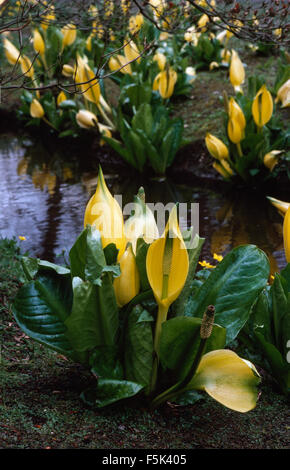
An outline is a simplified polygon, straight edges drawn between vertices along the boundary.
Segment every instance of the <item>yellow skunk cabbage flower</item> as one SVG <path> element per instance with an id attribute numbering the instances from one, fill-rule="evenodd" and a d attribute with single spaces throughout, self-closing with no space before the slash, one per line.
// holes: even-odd
<path id="1" fill-rule="evenodd" d="M 66 100 L 67 98 L 64 92 L 62 91 L 58 94 L 57 99 L 57 105 L 59 106 L 62 102 Z"/>
<path id="2" fill-rule="evenodd" d="M 229 157 L 229 153 L 228 149 L 224 143 L 219 139 L 213 135 L 207 132 L 205 140 L 206 146 L 210 154 L 215 158 L 219 160 L 226 159 Z"/>
<path id="3" fill-rule="evenodd" d="M 121 0 L 121 8 L 124 15 L 126 15 L 129 11 L 131 4 L 131 0 Z"/>
<path id="4" fill-rule="evenodd" d="M 207 28 L 206 25 L 209 21 L 209 17 L 205 14 L 203 14 L 199 20 L 197 24 L 198 26 L 198 30 L 202 33 L 206 32 Z"/>
<path id="5" fill-rule="evenodd" d="M 228 136 L 231 141 L 236 144 L 239 144 L 242 139 L 243 139 L 244 135 L 244 130 L 241 126 L 239 121 L 238 120 L 235 116 L 231 116 L 228 121 L 227 130 Z"/>
<path id="6" fill-rule="evenodd" d="M 141 58 L 137 56 L 140 56 L 140 52 L 138 49 L 137 45 L 131 40 L 125 40 L 124 43 L 124 54 L 128 62 L 136 60 L 139 63 L 141 59 Z"/>
<path id="7" fill-rule="evenodd" d="M 263 162 L 266 167 L 269 168 L 270 171 L 272 171 L 274 167 L 275 167 L 279 160 L 279 155 L 284 152 L 280 150 L 273 150 L 264 155 Z"/>
<path id="8" fill-rule="evenodd" d="M 285 255 L 287 263 L 290 263 L 290 207 L 289 207 L 285 215 L 283 226 L 283 233 L 284 245 Z"/>
<path id="9" fill-rule="evenodd" d="M 75 71 L 75 69 L 71 66 L 68 64 L 64 64 L 62 68 L 62 75 L 64 75 L 66 77 L 70 77 L 74 75 Z"/>
<path id="10" fill-rule="evenodd" d="M 242 110 L 236 101 L 231 97 L 229 101 L 228 112 L 229 116 L 231 119 L 235 119 L 239 124 L 240 127 L 243 132 L 246 126 L 246 120 L 244 114 Z"/>
<path id="11" fill-rule="evenodd" d="M 54 22 L 55 18 L 54 10 L 55 10 L 54 6 L 52 5 L 53 6 L 49 6 L 49 13 L 47 14 L 42 18 L 45 20 L 40 23 L 43 30 L 46 31 L 50 24 Z"/>
<path id="12" fill-rule="evenodd" d="M 280 214 L 284 217 L 287 211 L 290 206 L 290 202 L 288 202 L 282 201 L 272 197 L 267 196 L 267 197 L 273 206 L 277 208 Z"/>
<path id="13" fill-rule="evenodd" d="M 273 111 L 273 100 L 270 92 L 267 90 L 266 85 L 263 85 L 258 92 L 255 97 L 252 104 L 252 113 L 255 123 L 259 128 L 263 127 L 271 119 Z"/>
<path id="14" fill-rule="evenodd" d="M 37 29 L 33 31 L 33 45 L 35 52 L 39 53 L 41 57 L 42 56 L 43 56 L 45 52 L 45 44 L 43 39 L 41 35 Z"/>
<path id="15" fill-rule="evenodd" d="M 128 64 L 128 61 L 125 56 L 119 55 L 112 57 L 109 60 L 108 65 L 111 71 L 116 71 L 120 69 L 120 73 L 121 72 L 124 74 L 130 74 L 131 76 L 132 72 L 131 66 L 132 65 Z"/>
<path id="16" fill-rule="evenodd" d="M 118 306 L 122 307 L 127 304 L 139 293 L 140 289 L 140 278 L 134 254 L 132 250 L 132 246 L 129 244 L 125 251 L 121 257 L 119 262 L 120 264 L 121 275 L 114 279 L 113 285 L 115 293 Z"/>
<path id="17" fill-rule="evenodd" d="M 85 99 L 97 105 L 99 102 L 101 92 L 100 91 L 100 87 L 98 79 L 95 78 L 95 74 L 91 68 L 87 64 L 85 59 L 78 57 L 77 62 L 76 77 L 76 81 Z"/>
<path id="18" fill-rule="evenodd" d="M 253 364 L 248 361 L 241 358 L 233 351 L 224 349 L 212 351 L 202 356 L 200 363 L 194 376 L 186 389 L 204 390 L 213 398 L 225 406 L 233 410 L 241 412 L 248 412 L 256 406 L 258 395 L 257 387 L 260 381 L 260 376 Z"/>
<path id="19" fill-rule="evenodd" d="M 118 258 L 119 261 L 125 250 L 126 244 L 126 240 L 124 232 L 124 225 L 122 211 L 116 199 L 111 194 L 105 182 L 101 168 L 99 168 L 98 182 L 95 194 L 91 198 L 88 203 L 85 211 L 84 222 L 84 228 L 88 224 L 96 227 L 100 231 L 103 249 L 110 243 L 114 243 L 119 251 Z"/>
<path id="20" fill-rule="evenodd" d="M 230 69 L 229 70 L 230 81 L 232 85 L 236 91 L 241 91 L 241 84 L 244 82 L 245 78 L 245 72 L 244 67 L 237 52 L 234 50 L 232 50 L 231 57 Z"/>
<path id="21" fill-rule="evenodd" d="M 20 62 L 22 73 L 27 76 L 33 79 L 34 75 L 34 69 L 32 63 L 28 57 L 24 55 L 21 59 Z"/>
<path id="22" fill-rule="evenodd" d="M 112 134 L 111 130 L 112 130 L 110 127 L 103 124 L 99 122 L 97 124 L 100 134 L 105 136 L 106 137 L 112 138 Z M 105 140 L 101 138 L 99 143 L 102 147 L 105 143 Z"/>
<path id="23" fill-rule="evenodd" d="M 167 99 L 171 97 L 174 91 L 175 84 L 177 80 L 177 74 L 175 70 L 170 67 L 169 67 L 159 73 L 155 78 L 153 84 L 153 89 L 154 91 L 158 90 L 163 99 Z"/>
<path id="24" fill-rule="evenodd" d="M 277 93 L 277 96 L 275 100 L 276 103 L 280 101 L 281 101 L 282 107 L 281 105 L 282 108 L 289 107 L 290 105 L 290 79 L 288 79 L 279 89 Z"/>
<path id="25" fill-rule="evenodd" d="M 20 62 L 20 53 L 18 49 L 6 38 L 4 38 L 3 42 L 4 46 L 4 50 L 7 61 L 12 65 L 15 65 L 19 60 Z"/>
<path id="26" fill-rule="evenodd" d="M 213 164 L 213 168 L 218 172 L 226 179 L 229 179 L 234 173 L 227 160 L 226 159 L 222 159 L 219 161 L 215 161 Z"/>
<path id="27" fill-rule="evenodd" d="M 167 60 L 165 55 L 163 53 L 159 52 L 157 52 L 153 57 L 153 61 L 156 61 L 158 65 L 158 67 L 160 71 L 164 70 L 166 63 Z"/>
<path id="28" fill-rule="evenodd" d="M 141 28 L 144 22 L 144 18 L 142 14 L 139 13 L 139 14 L 130 17 L 129 22 L 129 31 L 131 35 L 133 35 L 137 33 Z"/>
<path id="29" fill-rule="evenodd" d="M 75 25 L 73 24 L 68 24 L 64 26 L 61 31 L 63 35 L 62 46 L 63 50 L 66 46 L 69 46 L 73 44 L 76 39 L 77 33 L 77 29 Z"/>
<path id="30" fill-rule="evenodd" d="M 98 120 L 96 115 L 93 113 L 87 110 L 80 110 L 76 115 L 76 119 L 77 123 L 81 128 L 85 128 L 88 129 L 96 126 Z"/>
<path id="31" fill-rule="evenodd" d="M 30 115 L 34 118 L 40 118 L 40 119 L 44 116 L 45 112 L 41 104 L 37 99 L 33 99 L 30 106 Z"/>
<path id="32" fill-rule="evenodd" d="M 168 310 L 171 304 L 177 299 L 183 288 L 187 278 L 189 266 L 189 262 L 188 253 L 178 225 L 177 214 L 177 209 L 175 205 L 171 212 L 162 237 L 154 241 L 148 248 L 146 260 L 146 268 L 148 279 L 158 306 L 158 310 L 154 344 L 156 353 L 158 354 L 159 342 L 162 322 L 166 321 Z"/>
<path id="33" fill-rule="evenodd" d="M 158 229 L 153 213 L 145 203 L 145 193 L 143 188 L 141 187 L 138 192 L 134 199 L 134 214 L 127 219 L 125 223 L 125 234 L 126 238 L 132 245 L 133 252 L 136 253 L 136 247 L 138 238 L 143 238 L 146 243 L 151 244 L 155 239 L 159 238 L 159 233 Z"/>

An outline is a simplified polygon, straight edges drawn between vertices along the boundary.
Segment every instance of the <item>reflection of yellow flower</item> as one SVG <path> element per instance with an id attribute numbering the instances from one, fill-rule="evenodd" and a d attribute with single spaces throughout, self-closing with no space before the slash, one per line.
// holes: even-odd
<path id="1" fill-rule="evenodd" d="M 21 235 L 18 236 L 19 240 L 24 241 L 26 240 L 26 237 L 24 236 L 19 236 Z"/>

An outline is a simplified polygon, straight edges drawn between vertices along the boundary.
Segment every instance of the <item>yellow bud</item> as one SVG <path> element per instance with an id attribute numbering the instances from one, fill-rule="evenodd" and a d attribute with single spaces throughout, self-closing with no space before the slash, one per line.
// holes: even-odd
<path id="1" fill-rule="evenodd" d="M 231 83 L 235 89 L 238 87 L 244 82 L 245 78 L 245 72 L 244 67 L 239 57 L 238 53 L 234 50 L 232 50 L 231 57 L 231 61 L 229 73 Z"/>
<path id="2" fill-rule="evenodd" d="M 205 140 L 206 145 L 209 152 L 213 157 L 219 160 L 228 158 L 229 154 L 228 148 L 226 146 L 222 141 L 213 135 L 209 133 L 207 133 Z"/>
<path id="3" fill-rule="evenodd" d="M 5 37 L 3 41 L 5 54 L 7 60 L 11 65 L 15 65 L 19 60 L 20 63 L 20 53 L 18 49 L 6 38 Z"/>
<path id="4" fill-rule="evenodd" d="M 114 279 L 113 285 L 115 293 L 118 306 L 122 307 L 127 304 L 139 293 L 140 287 L 140 278 L 134 254 L 133 253 L 131 245 L 129 245 L 120 259 L 120 265 L 121 275 Z"/>
<path id="5" fill-rule="evenodd" d="M 97 187 L 95 193 L 88 202 L 85 212 L 84 221 L 84 227 L 88 224 L 95 226 L 100 231 L 103 249 L 104 248 L 111 243 L 115 244 L 117 249 L 119 250 L 118 259 L 120 259 L 125 250 L 126 244 L 126 240 L 124 232 L 124 225 L 122 211 L 116 199 L 111 194 L 105 182 L 101 168 L 100 167 Z"/>
<path id="6" fill-rule="evenodd" d="M 138 59 L 137 58 L 140 54 L 140 53 L 136 44 L 131 40 L 125 40 L 124 43 L 124 53 L 127 60 L 127 62 L 137 60 L 138 64 L 140 61 L 140 56 Z"/>
<path id="7" fill-rule="evenodd" d="M 133 35 L 137 33 L 141 28 L 144 22 L 144 18 L 142 14 L 138 14 L 134 16 L 132 16 L 130 17 L 129 22 L 129 32 Z"/>
<path id="8" fill-rule="evenodd" d="M 70 77 L 74 75 L 75 69 L 71 66 L 67 64 L 64 64 L 62 70 L 62 75 L 67 76 L 65 77 Z"/>
<path id="9" fill-rule="evenodd" d="M 166 63 L 166 57 L 163 53 L 159 52 L 157 52 L 153 57 L 153 61 L 156 61 L 158 65 L 160 71 L 164 70 Z"/>
<path id="10" fill-rule="evenodd" d="M 244 138 L 244 130 L 241 126 L 239 121 L 236 116 L 231 116 L 228 121 L 227 130 L 229 139 L 234 143 L 237 144 Z"/>
<path id="11" fill-rule="evenodd" d="M 132 72 L 131 66 L 132 65 L 128 64 L 128 60 L 124 56 L 120 55 L 116 55 L 118 56 L 111 57 L 108 63 L 108 65 L 111 71 L 116 71 L 120 69 L 120 73 L 121 72 L 124 74 L 130 74 L 131 76 Z"/>
<path id="12" fill-rule="evenodd" d="M 45 113 L 43 108 L 41 104 L 37 99 L 33 99 L 33 100 L 30 106 L 30 115 L 34 118 L 41 118 L 43 117 Z"/>
<path id="13" fill-rule="evenodd" d="M 290 79 L 288 79 L 279 89 L 277 93 L 277 96 L 275 102 L 277 102 L 281 101 L 282 107 L 282 108 L 289 107 L 290 105 Z"/>
<path id="14" fill-rule="evenodd" d="M 44 55 L 45 51 L 45 44 L 43 39 L 41 35 L 38 30 L 34 30 L 33 35 L 33 45 L 35 52 L 39 53 L 41 56 Z"/>
<path id="15" fill-rule="evenodd" d="M 22 72 L 25 75 L 33 79 L 34 75 L 34 69 L 32 63 L 28 57 L 24 55 L 21 59 L 20 63 Z"/>
<path id="16" fill-rule="evenodd" d="M 227 161 L 227 160 L 224 159 L 220 161 L 215 161 L 213 164 L 213 168 L 222 175 L 225 179 L 229 179 L 234 174 L 233 171 Z"/>
<path id="17" fill-rule="evenodd" d="M 263 127 L 271 118 L 273 111 L 273 102 L 272 98 L 271 93 L 267 90 L 266 85 L 263 85 L 256 95 L 253 101 L 252 106 L 252 114 L 255 122 L 258 127 Z"/>
<path id="18" fill-rule="evenodd" d="M 80 110 L 76 115 L 76 119 L 77 123 L 81 128 L 85 128 L 88 129 L 96 126 L 98 119 L 97 121 L 97 116 L 93 113 L 87 110 Z"/>
<path id="19" fill-rule="evenodd" d="M 246 120 L 244 114 L 242 110 L 236 101 L 231 97 L 229 101 L 228 113 L 230 118 L 233 118 L 237 120 L 241 129 L 242 129 L 243 132 L 246 126 Z"/>
<path id="20" fill-rule="evenodd" d="M 279 155 L 284 152 L 280 150 L 272 150 L 272 151 L 264 155 L 263 162 L 266 167 L 269 168 L 270 171 L 272 171 L 274 167 L 275 167 L 279 160 Z"/>
<path id="21" fill-rule="evenodd" d="M 76 26 L 73 24 L 69 24 L 65 26 L 61 29 L 63 36 L 62 47 L 64 48 L 73 44 L 76 38 L 77 32 Z"/>
<path id="22" fill-rule="evenodd" d="M 57 104 L 58 106 L 64 101 L 67 99 L 65 93 L 62 91 L 58 94 L 57 99 Z"/>

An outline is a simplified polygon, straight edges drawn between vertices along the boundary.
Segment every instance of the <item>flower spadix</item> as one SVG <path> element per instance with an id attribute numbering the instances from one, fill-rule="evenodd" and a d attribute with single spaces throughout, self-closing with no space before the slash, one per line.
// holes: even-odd
<path id="1" fill-rule="evenodd" d="M 118 259 L 120 259 L 125 250 L 126 245 L 126 241 L 124 233 L 124 227 L 122 211 L 117 201 L 110 192 L 105 182 L 101 168 L 99 168 L 98 182 L 95 194 L 91 198 L 88 203 L 85 211 L 84 222 L 84 228 L 88 224 L 96 227 L 100 231 L 103 248 L 112 243 L 115 244 L 117 249 L 119 250 Z"/>
<path id="2" fill-rule="evenodd" d="M 128 243 L 128 246 L 123 254 L 120 259 L 120 266 L 121 274 L 115 279 L 113 284 L 117 302 L 118 306 L 121 307 L 127 304 L 139 293 L 140 287 L 140 278 L 134 254 L 132 249 L 132 245 Z"/>
<path id="3" fill-rule="evenodd" d="M 178 225 L 177 216 L 177 209 L 175 205 L 170 214 L 169 219 L 162 237 L 154 241 L 150 246 L 147 253 L 146 262 L 146 267 L 148 279 L 158 305 L 168 310 L 169 306 L 176 300 L 184 286 L 188 274 L 189 264 L 188 253 Z"/>
<path id="4" fill-rule="evenodd" d="M 285 256 L 288 264 L 289 262 L 290 264 L 290 208 L 289 206 L 285 215 L 283 226 L 283 234 L 284 244 Z"/>
<path id="5" fill-rule="evenodd" d="M 157 225 L 153 214 L 149 207 L 145 203 L 145 193 L 143 187 L 141 187 L 138 192 L 134 199 L 134 213 L 126 220 L 125 225 L 125 235 L 127 240 L 132 243 L 133 252 L 136 253 L 136 245 L 139 238 L 143 238 L 146 243 L 151 244 L 155 240 L 159 238 L 159 233 Z"/>
<path id="6" fill-rule="evenodd" d="M 260 381 L 259 375 L 253 364 L 241 358 L 231 350 L 222 349 L 209 352 L 203 356 L 193 378 L 187 388 L 206 391 L 210 396 L 230 409 L 241 412 L 248 412 L 256 406 L 258 394 L 257 386 Z"/>

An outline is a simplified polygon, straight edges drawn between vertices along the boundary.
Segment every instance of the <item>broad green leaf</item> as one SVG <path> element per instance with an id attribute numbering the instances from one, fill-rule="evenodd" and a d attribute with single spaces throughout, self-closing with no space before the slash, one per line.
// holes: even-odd
<path id="1" fill-rule="evenodd" d="M 84 391 L 81 395 L 82 400 L 89 406 L 96 406 L 97 408 L 101 408 L 112 404 L 121 400 L 130 398 L 138 394 L 144 387 L 144 386 L 137 383 L 122 380 L 106 379 L 99 379 L 96 387 Z"/>
<path id="2" fill-rule="evenodd" d="M 163 367 L 167 368 L 174 372 L 176 379 L 181 380 L 187 375 L 192 365 L 201 341 L 200 334 L 201 318 L 177 317 L 163 323 L 162 328 L 160 342 L 160 359 Z M 225 329 L 215 324 L 211 335 L 206 342 L 204 353 L 218 349 L 222 349 L 225 345 L 226 332 Z"/>
<path id="3" fill-rule="evenodd" d="M 37 274 L 40 270 L 52 270 L 61 275 L 70 275 L 70 271 L 68 268 L 61 266 L 55 264 L 47 261 L 41 260 L 37 258 L 32 258 L 23 256 L 21 259 L 22 266 L 27 279 L 28 280 L 32 280 Z"/>
<path id="4" fill-rule="evenodd" d="M 276 347 L 272 344 L 266 341 L 263 335 L 256 331 L 255 336 L 258 341 L 267 360 L 270 366 L 271 370 L 270 372 L 277 381 L 283 393 L 290 394 L 290 364 L 287 360 L 287 357 L 283 358 L 281 354 Z"/>
<path id="5" fill-rule="evenodd" d="M 245 245 L 233 249 L 212 271 L 208 278 L 189 300 L 186 306 L 185 315 L 193 317 L 202 317 L 204 312 L 209 305 L 214 305 L 216 310 L 215 322 L 227 329 L 227 343 L 233 340 L 248 320 L 252 306 L 262 289 L 266 286 L 269 274 L 269 262 L 264 252 L 253 245 Z"/>
<path id="6" fill-rule="evenodd" d="M 98 308 L 97 287 L 90 282 L 86 282 L 79 278 L 75 277 L 73 279 L 73 303 L 71 315 L 66 319 L 65 324 L 67 331 L 66 336 L 79 356 L 80 362 L 88 363 L 89 353 L 91 351 L 96 347 L 101 346 L 106 344 L 106 340 L 103 336 L 102 319 L 102 315 Z"/>
<path id="7" fill-rule="evenodd" d="M 106 261 L 102 246 L 100 232 L 93 227 L 88 225 L 79 236 L 71 249 L 69 254 L 70 260 L 72 278 L 75 277 L 79 277 L 84 280 L 88 280 L 97 285 L 101 285 L 101 276 L 106 266 Z"/>
<path id="8" fill-rule="evenodd" d="M 283 321 L 285 316 L 289 316 L 290 312 L 288 303 L 280 278 L 280 276 L 276 273 L 274 281 L 271 288 L 272 300 L 272 310 L 273 332 L 275 340 L 275 344 L 278 350 L 282 352 L 283 348 L 282 340 L 283 328 Z"/>
<path id="9" fill-rule="evenodd" d="M 148 320 L 144 321 L 140 321 L 141 315 L 144 319 L 144 310 L 139 304 L 129 313 L 126 327 L 124 350 L 124 361 L 125 375 L 126 379 L 147 386 L 149 383 L 151 378 L 153 359 L 153 339 L 151 323 Z"/>
<path id="10" fill-rule="evenodd" d="M 25 334 L 26 334 L 35 340 L 68 357 L 74 357 L 74 353 L 70 344 L 66 336 L 66 328 L 64 322 L 70 313 L 72 304 L 72 295 L 71 282 L 64 277 L 56 275 L 52 272 L 48 272 L 38 277 L 37 281 L 32 281 L 21 287 L 14 301 L 12 309 L 15 319 Z"/>
<path id="11" fill-rule="evenodd" d="M 143 170 L 144 165 L 146 161 L 146 151 L 142 142 L 138 134 L 132 130 L 131 129 L 128 133 L 128 138 L 126 142 L 126 146 L 130 144 L 130 148 L 131 148 L 134 155 L 135 164 L 138 171 L 142 172 Z"/>
<path id="12" fill-rule="evenodd" d="M 144 132 L 148 136 L 150 136 L 152 128 L 153 122 L 153 118 L 152 114 L 151 107 L 149 104 L 143 103 L 138 109 L 132 120 L 132 128 L 135 130 L 139 129 Z"/>

